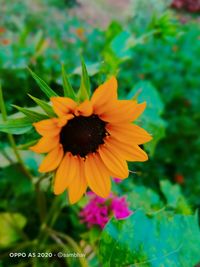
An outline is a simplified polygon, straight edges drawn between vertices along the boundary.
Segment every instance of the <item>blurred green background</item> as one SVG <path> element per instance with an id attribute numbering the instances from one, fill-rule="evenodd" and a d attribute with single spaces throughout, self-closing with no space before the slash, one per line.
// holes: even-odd
<path id="1" fill-rule="evenodd" d="M 135 97 L 140 101 L 147 101 L 147 108 L 138 123 L 153 135 L 153 141 L 144 146 L 150 157 L 146 163 L 131 163 L 129 168 L 137 174 L 131 174 L 129 179 L 120 184 L 113 184 L 113 191 L 120 195 L 127 195 L 132 210 L 143 208 L 147 212 L 155 212 L 164 208 L 179 217 L 174 217 L 174 232 L 169 235 L 172 241 L 181 237 L 185 228 L 185 248 L 176 259 L 171 257 L 165 261 L 162 257 L 152 263 L 146 257 L 148 248 L 143 248 L 130 256 L 131 260 L 125 261 L 121 255 L 129 253 L 124 248 L 113 255 L 119 260 L 112 259 L 108 265 L 106 258 L 109 254 L 109 247 L 106 243 L 106 236 L 110 235 L 115 240 L 108 226 L 102 234 L 99 249 L 99 228 L 89 229 L 79 220 L 79 211 L 87 203 L 87 197 L 75 206 L 68 206 L 65 195 L 58 198 L 52 195 L 50 179 L 38 180 L 37 168 L 42 157 L 25 150 L 20 151 L 23 160 L 35 179 L 33 185 L 27 178 L 9 145 L 9 138 L 3 129 L 0 135 L 0 248 L 0 266 L 138 266 L 133 263 L 147 261 L 141 266 L 192 267 L 200 261 L 199 233 L 190 217 L 193 213 L 197 222 L 197 211 L 200 206 L 200 108 L 200 19 L 199 14 L 170 8 L 172 1 L 138 0 L 115 1 L 63 0 L 25 0 L 0 0 L 0 76 L 2 89 L 8 116 L 20 116 L 12 104 L 24 107 L 33 107 L 34 103 L 27 94 L 46 100 L 28 71 L 27 65 L 33 70 L 57 92 L 62 94 L 61 63 L 65 66 L 73 86 L 78 89 L 80 82 L 81 66 L 81 56 L 85 60 L 93 90 L 108 76 L 112 74 L 116 75 L 119 83 L 119 97 L 128 99 Z M 20 251 L 57 252 L 61 248 L 70 251 L 84 251 L 87 255 L 86 260 L 82 262 L 78 259 L 66 258 L 50 258 L 40 259 L 9 257 L 9 252 Z M 14 137 L 18 146 L 27 143 L 35 138 L 35 132 L 31 131 Z M 57 236 L 52 232 L 50 237 L 42 231 L 45 224 L 62 234 Z M 152 228 L 145 222 L 149 219 L 140 213 L 137 218 L 146 230 Z M 116 222 L 113 222 L 123 237 L 125 233 Z M 167 231 L 164 227 L 160 233 L 160 239 L 165 238 L 162 233 Z M 154 242 L 155 250 L 162 246 Z M 174 234 L 178 232 L 180 236 L 175 238 Z M 184 222 L 183 229 L 178 225 Z M 187 226 L 190 230 L 187 237 Z M 135 225 L 128 220 L 129 225 Z M 162 250 L 169 251 L 164 246 Z M 183 258 L 186 252 L 187 259 Z M 127 245 L 130 250 L 131 244 Z"/>

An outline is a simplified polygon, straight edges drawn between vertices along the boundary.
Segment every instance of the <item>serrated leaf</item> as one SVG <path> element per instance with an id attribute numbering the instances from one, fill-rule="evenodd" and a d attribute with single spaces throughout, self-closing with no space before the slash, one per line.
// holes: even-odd
<path id="1" fill-rule="evenodd" d="M 46 82 L 42 80 L 39 76 L 30 69 L 29 68 L 27 69 L 31 72 L 30 73 L 37 83 L 41 90 L 45 93 L 48 98 L 52 97 L 53 96 L 58 96 L 46 83 Z"/>
<path id="2" fill-rule="evenodd" d="M 0 237 L 1 235 L 0 242 L 0 246 L 2 247 L 6 247 L 17 241 L 21 237 L 19 233 L 18 229 L 22 229 L 25 226 L 26 222 L 26 218 L 22 215 L 18 213 L 14 213 L 2 212 L 0 214 L 0 226 L 1 224 L 0 231 Z"/>
<path id="3" fill-rule="evenodd" d="M 66 73 L 63 64 L 62 67 L 62 78 L 63 82 L 64 96 L 67 97 L 71 98 L 75 100 L 76 100 L 76 95 L 73 88 L 72 87 L 69 81 L 68 77 Z"/>
<path id="4" fill-rule="evenodd" d="M 47 103 L 44 101 L 33 96 L 29 94 L 28 94 L 31 99 L 39 106 L 40 106 L 49 117 L 55 117 L 56 115 L 53 110 L 51 106 Z"/>
<path id="5" fill-rule="evenodd" d="M 131 265 L 135 267 L 139 265 L 151 267 L 169 266 L 174 267 L 193 266 L 199 261 L 200 257 L 199 253 L 200 249 L 200 233 L 196 216 L 191 216 L 177 215 L 171 216 L 171 214 L 166 212 L 162 212 L 149 216 L 146 215 L 142 210 L 138 210 L 131 216 L 125 220 L 117 220 L 113 218 L 105 227 L 102 233 L 99 250 L 101 260 L 104 266 L 118 267 Z"/>
<path id="6" fill-rule="evenodd" d="M 24 117 L 25 118 L 21 118 L 9 120 L 4 122 L 2 121 L 0 121 L 0 132 L 2 132 L 14 134 L 22 134 L 29 131 L 32 127 L 32 123 L 31 122 L 28 118 Z"/>
<path id="7" fill-rule="evenodd" d="M 40 121 L 46 119 L 48 119 L 48 116 L 45 115 L 31 110 L 31 109 L 19 107 L 20 106 L 13 105 L 13 107 L 14 107 L 19 111 L 26 115 L 28 117 L 31 122 L 35 122 Z"/>
<path id="8" fill-rule="evenodd" d="M 82 68 L 81 85 L 77 96 L 79 100 L 80 102 L 81 100 L 81 102 L 85 100 L 85 99 L 89 99 L 90 95 L 90 83 L 89 78 L 85 64 L 83 60 L 82 61 Z"/>

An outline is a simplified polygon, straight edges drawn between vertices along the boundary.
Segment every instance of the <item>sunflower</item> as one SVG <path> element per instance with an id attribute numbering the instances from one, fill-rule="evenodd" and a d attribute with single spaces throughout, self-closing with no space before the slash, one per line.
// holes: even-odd
<path id="1" fill-rule="evenodd" d="M 81 103 L 76 103 L 72 98 L 55 96 L 50 98 L 53 109 L 57 117 L 43 120 L 32 124 L 37 132 L 42 136 L 38 143 L 29 149 L 37 153 L 48 153 L 42 162 L 39 168 L 40 173 L 55 171 L 54 188 L 54 193 L 57 195 L 63 193 L 67 188 L 70 203 L 74 203 L 78 201 L 86 191 L 88 186 L 95 193 L 99 196 L 105 198 L 109 196 L 111 185 L 111 181 L 110 177 L 117 177 L 121 179 L 127 178 L 129 173 L 127 161 L 146 161 L 149 156 L 138 146 L 151 140 L 151 136 L 143 129 L 132 123 L 145 109 L 147 103 L 138 103 L 132 100 L 117 100 L 117 81 L 115 77 L 111 77 L 108 81 L 98 87 L 94 92 L 90 100 L 85 100 Z"/>

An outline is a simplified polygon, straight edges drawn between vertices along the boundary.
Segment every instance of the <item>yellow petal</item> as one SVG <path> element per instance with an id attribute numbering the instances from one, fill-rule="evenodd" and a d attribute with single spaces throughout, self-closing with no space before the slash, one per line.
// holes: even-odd
<path id="1" fill-rule="evenodd" d="M 46 153 L 50 151 L 55 148 L 55 147 L 59 145 L 59 136 L 56 136 L 52 137 L 42 137 L 37 144 L 29 148 L 31 150 L 37 153 Z"/>
<path id="2" fill-rule="evenodd" d="M 101 85 L 95 90 L 91 99 L 91 101 L 93 105 L 95 113 L 98 112 L 99 108 L 100 108 L 106 104 L 106 103 L 111 101 L 112 100 L 116 100 L 117 98 L 117 81 L 115 77 L 113 75 L 110 79 L 103 84 Z"/>
<path id="3" fill-rule="evenodd" d="M 114 123 L 125 122 L 130 122 L 134 120 L 142 113 L 146 106 L 146 103 L 139 104 L 138 105 L 136 101 L 130 100 L 119 100 L 112 103 L 111 104 L 104 112 L 101 112 L 101 109 L 99 114 L 101 119 L 105 121 Z"/>
<path id="4" fill-rule="evenodd" d="M 55 170 L 59 165 L 63 157 L 64 152 L 62 146 L 63 145 L 59 145 L 50 152 L 48 154 L 44 159 L 41 164 L 39 168 L 39 171 L 43 173 L 44 172 L 49 172 Z"/>
<path id="5" fill-rule="evenodd" d="M 73 117 L 74 119 L 74 115 L 70 114 L 68 114 L 62 117 L 58 118 L 57 119 L 57 125 L 58 127 L 62 127 L 66 125 L 68 121 L 72 119 Z"/>
<path id="6" fill-rule="evenodd" d="M 34 123 L 33 124 L 33 125 L 38 133 L 43 136 L 45 135 L 46 136 L 57 136 L 60 132 L 61 128 L 59 127 L 58 127 L 57 123 L 57 119 L 55 118 L 51 118 L 53 119 L 48 119 L 44 120 Z"/>
<path id="7" fill-rule="evenodd" d="M 73 156 L 71 153 L 66 153 L 60 165 L 57 170 L 55 178 L 54 187 L 54 193 L 57 195 L 63 193 L 69 185 L 71 183 L 73 183 L 78 174 L 78 170 L 79 166 L 78 158 Z"/>
<path id="8" fill-rule="evenodd" d="M 69 184 L 68 190 L 69 202 L 72 204 L 76 203 L 82 196 L 86 191 L 87 187 L 86 179 L 85 176 L 84 172 L 84 168 L 83 163 L 84 165 L 83 159 L 82 159 L 78 157 L 78 166 L 77 168 L 78 172 L 72 183 Z"/>
<path id="9" fill-rule="evenodd" d="M 116 138 L 117 140 L 132 144 L 143 144 L 150 141 L 152 138 L 152 136 L 146 131 L 142 128 L 134 124 L 129 123 L 123 124 L 113 124 L 111 123 L 106 125 L 106 129 L 110 135 Z"/>
<path id="10" fill-rule="evenodd" d="M 133 118 L 132 116 L 132 121 L 136 120 L 144 111 L 146 107 L 146 102 L 142 102 L 144 103 L 137 104 L 135 108 Z"/>
<path id="11" fill-rule="evenodd" d="M 148 156 L 147 155 L 140 147 L 135 144 L 130 144 L 132 143 L 127 144 L 119 141 L 111 137 L 108 137 L 105 142 L 107 146 L 108 147 L 113 150 L 114 153 L 119 154 L 126 160 L 131 161 L 135 161 L 142 162 L 148 160 Z"/>
<path id="12" fill-rule="evenodd" d="M 101 145 L 98 151 L 102 160 L 106 167 L 110 172 L 110 174 L 114 177 L 118 177 L 123 179 L 128 177 L 129 174 L 128 167 L 127 163 L 121 155 L 117 154 L 105 145 Z"/>
<path id="13" fill-rule="evenodd" d="M 77 116 L 86 116 L 86 117 L 91 115 L 93 111 L 93 107 L 91 102 L 88 100 L 86 100 L 78 106 L 75 110 L 74 114 Z"/>
<path id="14" fill-rule="evenodd" d="M 104 164 L 101 160 L 98 154 L 93 153 L 88 155 L 85 161 L 85 173 L 86 179 L 90 188 L 94 192 L 99 196 L 105 198 L 109 196 L 111 185 L 110 176 L 108 173 L 108 172 L 104 166 Z"/>
<path id="15" fill-rule="evenodd" d="M 74 102 L 71 98 L 63 97 L 51 97 L 50 99 L 52 103 L 53 107 L 53 108 L 55 112 L 58 116 L 63 116 L 68 114 L 69 113 L 73 113 L 73 112 L 77 105 L 75 101 Z"/>

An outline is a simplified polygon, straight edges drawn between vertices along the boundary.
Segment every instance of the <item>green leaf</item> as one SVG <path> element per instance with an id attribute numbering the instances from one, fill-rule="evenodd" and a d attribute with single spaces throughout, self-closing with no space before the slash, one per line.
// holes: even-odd
<path id="1" fill-rule="evenodd" d="M 6 111 L 5 105 L 3 97 L 2 87 L 1 86 L 1 82 L 0 84 L 0 112 L 1 110 L 3 120 L 5 121 L 7 116 Z"/>
<path id="2" fill-rule="evenodd" d="M 151 156 L 153 155 L 155 150 L 156 146 L 161 139 L 165 137 L 166 121 L 163 120 L 161 116 L 163 112 L 164 108 L 164 106 L 159 94 L 155 87 L 150 83 L 148 82 L 143 81 L 138 83 L 128 95 L 128 99 L 132 99 L 136 96 L 138 100 L 138 102 L 142 102 L 146 101 L 147 102 L 147 106 L 144 112 L 140 117 L 139 119 L 141 126 L 145 128 L 151 135 L 152 133 L 153 138 L 150 142 L 144 145 L 147 150 L 149 151 Z"/>
<path id="3" fill-rule="evenodd" d="M 32 76 L 35 80 L 40 88 L 46 95 L 49 98 L 53 96 L 59 96 L 45 83 L 47 82 L 45 82 L 35 73 L 30 69 L 28 67 L 28 69 L 30 72 Z"/>
<path id="4" fill-rule="evenodd" d="M 99 250 L 100 254 L 100 258 L 104 266 L 110 266 L 114 267 L 121 266 L 127 266 L 131 264 L 135 267 L 139 265 L 151 267 L 156 267 L 167 266 L 174 267 L 193 266 L 198 263 L 199 259 L 200 243 L 200 233 L 196 216 L 190 216 L 176 215 L 172 216 L 166 212 L 161 212 L 148 217 L 143 211 L 139 210 L 125 220 L 117 220 L 113 218 L 105 227 L 102 233 Z"/>
<path id="5" fill-rule="evenodd" d="M 83 60 L 82 61 L 82 69 L 81 84 L 78 94 L 78 98 L 81 102 L 85 100 L 85 99 L 89 99 L 90 95 L 90 83 L 89 78 L 85 64 Z"/>
<path id="6" fill-rule="evenodd" d="M 127 193 L 127 199 L 129 204 L 129 208 L 135 210 L 139 208 L 143 208 L 146 212 L 150 212 L 161 209 L 164 206 L 158 194 L 151 189 L 147 187 L 139 185 L 135 185 L 131 188 L 131 192 L 129 193 Z"/>
<path id="7" fill-rule="evenodd" d="M 99 73 L 101 67 L 103 62 L 98 63 L 100 62 L 97 63 L 87 64 L 87 71 L 89 76 L 93 76 L 97 74 L 98 73 Z M 82 74 L 82 70 L 81 66 L 76 67 L 73 71 L 73 74 L 81 75 Z"/>
<path id="8" fill-rule="evenodd" d="M 71 98 L 75 100 L 76 100 L 76 95 L 70 83 L 64 68 L 64 65 L 62 65 L 62 76 L 63 82 L 64 96 L 67 97 Z"/>
<path id="9" fill-rule="evenodd" d="M 3 122 L 5 121 L 0 121 L 0 132 L 10 133 L 13 134 L 22 134 L 28 131 L 32 128 L 32 124 L 28 118 L 24 117 L 25 118 L 19 118 L 10 120 Z"/>
<path id="10" fill-rule="evenodd" d="M 1 185 L 2 189 L 4 184 L 5 186 L 5 187 L 9 188 L 9 192 L 10 194 L 14 194 L 15 198 L 21 197 L 22 196 L 26 194 L 30 194 L 29 195 L 34 192 L 34 186 L 30 180 L 29 179 L 28 180 L 26 175 L 21 168 L 21 167 L 18 163 L 14 163 L 2 169 L 2 176 Z M 26 153 L 26 159 L 25 164 L 29 156 L 27 155 L 30 153 Z M 30 167 L 26 164 L 27 167 L 29 168 Z M 17 183 L 16 181 L 21 181 Z"/>
<path id="11" fill-rule="evenodd" d="M 130 33 L 126 32 L 127 31 L 123 31 L 113 39 L 110 45 L 110 46 L 112 50 L 115 54 L 120 60 L 125 60 L 130 58 L 131 56 L 131 52 L 127 47 L 127 41 L 128 41 L 130 37 Z"/>
<path id="12" fill-rule="evenodd" d="M 21 236 L 20 235 L 19 231 L 25 226 L 26 222 L 26 218 L 22 215 L 18 213 L 14 213 L 2 212 L 0 214 L 0 226 L 1 224 L 0 231 L 0 237 L 1 235 L 0 242 L 0 246 L 2 247 L 6 247 L 10 245 L 20 239 Z"/>
<path id="13" fill-rule="evenodd" d="M 39 106 L 40 106 L 49 117 L 55 117 L 56 115 L 53 110 L 51 106 L 47 103 L 46 102 L 35 97 L 29 94 L 28 94 L 31 99 Z"/>
<path id="14" fill-rule="evenodd" d="M 191 210 L 185 198 L 181 192 L 181 190 L 180 186 L 176 184 L 174 186 L 170 181 L 166 180 L 162 180 L 161 182 L 160 180 L 160 188 L 162 192 L 166 199 L 167 203 L 168 206 L 171 207 L 175 209 L 183 214 L 191 214 Z"/>
<path id="15" fill-rule="evenodd" d="M 46 119 L 48 119 L 48 116 L 45 115 L 31 110 L 27 108 L 23 108 L 16 105 L 13 105 L 13 107 L 14 107 L 19 111 L 26 115 L 28 117 L 31 122 L 35 122 L 40 121 Z"/>
<path id="16" fill-rule="evenodd" d="M 36 144 L 39 140 L 38 138 L 37 140 L 33 140 L 27 143 L 19 145 L 16 147 L 20 150 L 25 150 L 30 149 L 28 148 Z"/>

